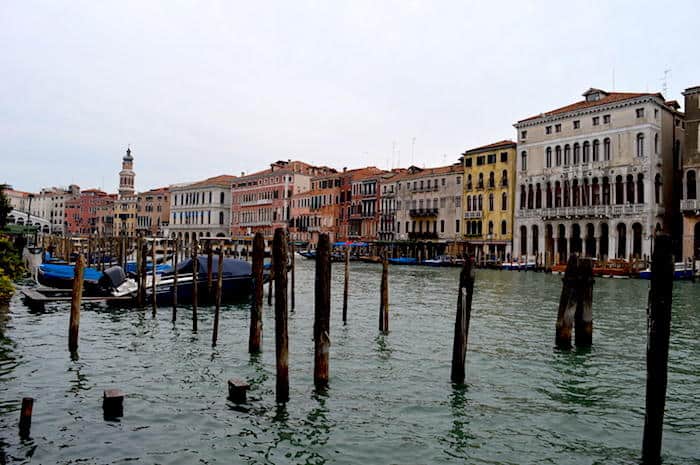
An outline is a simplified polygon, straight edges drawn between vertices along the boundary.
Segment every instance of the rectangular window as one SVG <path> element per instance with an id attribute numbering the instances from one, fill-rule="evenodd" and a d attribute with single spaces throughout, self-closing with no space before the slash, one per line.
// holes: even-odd
<path id="1" fill-rule="evenodd" d="M 658 109 L 654 109 L 654 118 L 657 119 L 658 119 L 659 111 Z M 700 103 L 700 100 L 699 101 Z"/>
<path id="2" fill-rule="evenodd" d="M 487 163 L 490 164 L 495 164 L 496 162 L 496 154 L 489 154 L 487 158 Z"/>
<path id="3" fill-rule="evenodd" d="M 477 159 L 477 166 L 481 166 L 484 165 L 485 157 L 483 156 L 478 156 Z"/>
<path id="4" fill-rule="evenodd" d="M 527 135 L 527 131 L 526 130 L 522 130 L 524 131 L 521 131 L 521 139 L 526 139 Z"/>
<path id="5" fill-rule="evenodd" d="M 455 225 L 455 232 L 458 233 L 460 232 L 460 221 L 461 220 L 457 219 Z"/>
<path id="6" fill-rule="evenodd" d="M 573 128 L 576 129 L 580 129 L 580 120 L 577 120 L 573 121 Z"/>
<path id="7" fill-rule="evenodd" d="M 465 157 L 465 167 L 471 167 L 472 165 L 472 159 L 471 157 L 467 157 L 466 159 Z M 443 180 L 444 182 L 444 179 Z M 444 186 L 444 183 L 443 184 Z"/>
<path id="8" fill-rule="evenodd" d="M 643 118 L 644 116 L 644 108 L 639 108 L 637 109 L 636 110 L 636 117 L 639 118 Z"/>
<path id="9" fill-rule="evenodd" d="M 546 134 L 551 134 L 552 132 L 552 126 L 546 126 L 545 131 Z"/>
<path id="10" fill-rule="evenodd" d="M 445 232 L 445 225 L 444 220 L 441 220 L 440 223 L 440 232 L 443 233 Z"/>
<path id="11" fill-rule="evenodd" d="M 508 153 L 506 152 L 501 152 L 500 157 L 500 161 L 503 162 L 507 162 L 508 160 Z"/>
<path id="12" fill-rule="evenodd" d="M 607 114 L 609 115 L 603 115 L 603 123 L 606 124 L 610 124 L 611 120 L 611 115 Z"/>
<path id="13" fill-rule="evenodd" d="M 592 118 L 592 125 L 594 126 L 598 126 L 600 121 L 600 118 L 597 116 Z"/>
<path id="14" fill-rule="evenodd" d="M 441 178 L 441 185 L 444 186 L 446 185 L 446 178 Z"/>
<path id="15" fill-rule="evenodd" d="M 457 176 L 456 180 L 456 184 L 458 185 L 461 184 L 461 176 Z"/>
<path id="16" fill-rule="evenodd" d="M 561 131 L 561 124 L 556 124 L 555 127 L 555 131 L 556 133 L 560 133 Z"/>

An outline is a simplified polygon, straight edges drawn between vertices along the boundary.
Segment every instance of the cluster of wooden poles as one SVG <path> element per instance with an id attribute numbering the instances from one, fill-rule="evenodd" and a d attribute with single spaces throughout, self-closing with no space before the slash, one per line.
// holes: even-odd
<path id="1" fill-rule="evenodd" d="M 656 239 L 652 264 L 652 275 L 647 313 L 648 321 L 646 407 L 642 454 L 644 463 L 659 463 L 665 405 L 674 266 L 669 235 L 659 234 Z M 593 320 L 592 315 L 593 278 L 591 260 L 571 255 L 563 281 L 555 332 L 555 346 L 560 349 L 570 349 L 573 330 L 577 347 L 590 347 L 592 343 Z M 274 282 L 275 351 L 276 355 L 276 402 L 283 403 L 289 401 L 288 318 L 288 267 L 290 250 L 285 229 L 277 228 L 272 243 L 272 265 L 268 303 L 272 300 L 272 286 Z M 328 236 L 322 233 L 317 246 L 314 297 L 314 383 L 317 389 L 325 389 L 329 383 L 331 259 L 331 244 Z M 463 385 L 466 377 L 466 357 L 475 275 L 472 260 L 467 260 L 460 274 L 455 322 L 451 371 L 451 381 L 456 385 Z M 254 285 L 250 318 L 249 353 L 261 353 L 263 322 L 263 277 L 265 241 L 259 232 L 253 239 L 252 272 Z M 69 348 L 72 353 L 77 350 L 84 261 L 81 254 L 76 264 L 69 328 Z M 389 294 L 387 253 L 382 252 L 379 312 L 379 332 L 389 332 Z M 216 345 L 221 301 L 223 249 L 219 243 L 218 277 L 212 345 Z M 20 434 L 27 437 L 30 428 L 33 399 L 25 397 L 22 404 Z M 228 383 L 230 399 L 244 403 L 248 383 L 232 378 Z M 349 252 L 346 248 L 342 319 L 347 324 L 349 277 Z M 140 238 L 137 247 L 140 284 L 145 281 L 147 243 Z M 193 285 L 192 305 L 193 331 L 197 330 L 197 286 Z M 153 266 L 153 313 L 155 317 L 157 305 L 155 289 L 155 242 L 151 250 Z M 208 246 L 208 287 L 212 287 L 212 241 Z M 291 305 L 294 310 L 294 253 L 291 249 Z M 113 398 L 124 399 L 120 391 L 105 392 L 103 407 Z M 198 245 L 196 239 L 192 245 L 193 271 L 196 276 Z M 176 318 L 177 287 L 173 293 L 173 322 Z M 175 266 L 177 270 L 178 244 L 175 240 Z"/>

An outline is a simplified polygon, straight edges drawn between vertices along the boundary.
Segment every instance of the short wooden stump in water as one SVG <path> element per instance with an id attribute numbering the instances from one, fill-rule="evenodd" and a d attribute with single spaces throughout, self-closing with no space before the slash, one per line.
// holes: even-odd
<path id="1" fill-rule="evenodd" d="M 248 383 L 240 379 L 233 378 L 228 380 L 228 390 L 229 394 L 228 398 L 235 403 L 240 404 L 246 403 L 247 390 L 251 387 Z"/>
<path id="2" fill-rule="evenodd" d="M 123 407 L 124 393 L 118 389 L 105 389 L 103 395 L 103 410 L 105 418 L 117 418 L 123 416 Z"/>

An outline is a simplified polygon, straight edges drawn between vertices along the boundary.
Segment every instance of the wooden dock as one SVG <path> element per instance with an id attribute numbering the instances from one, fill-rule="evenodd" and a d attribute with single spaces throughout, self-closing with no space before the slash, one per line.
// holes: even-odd
<path id="1" fill-rule="evenodd" d="M 20 288 L 20 291 L 31 304 L 41 304 L 57 302 L 71 302 L 72 289 L 58 289 L 45 287 L 27 288 Z M 88 302 L 127 302 L 134 299 L 129 296 L 117 297 L 111 296 L 83 296 L 81 300 L 83 303 Z"/>

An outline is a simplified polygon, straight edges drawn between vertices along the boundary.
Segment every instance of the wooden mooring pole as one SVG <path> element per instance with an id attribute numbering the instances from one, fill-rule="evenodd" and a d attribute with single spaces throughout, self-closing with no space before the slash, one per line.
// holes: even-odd
<path id="1" fill-rule="evenodd" d="M 198 279 L 198 243 L 196 238 L 194 238 L 192 244 L 192 290 L 191 294 L 192 298 L 192 313 L 193 331 L 197 332 L 197 326 L 198 320 L 197 316 L 198 294 L 198 287 L 197 283 Z"/>
<path id="2" fill-rule="evenodd" d="M 73 287 L 72 291 L 69 327 L 69 350 L 72 354 L 78 350 L 78 345 L 81 301 L 83 288 L 84 266 L 84 260 L 82 254 L 79 254 L 76 260 L 74 271 Z"/>
<path id="3" fill-rule="evenodd" d="M 179 243 L 179 238 L 174 239 L 174 244 L 173 269 L 174 267 L 173 276 L 173 291 L 172 308 L 172 321 L 175 322 L 177 317 L 178 293 L 178 265 Z"/>
<path id="4" fill-rule="evenodd" d="M 273 255 L 271 252 L 271 263 L 269 276 L 268 289 L 268 305 L 272 305 L 273 286 L 275 275 L 274 253 Z"/>
<path id="5" fill-rule="evenodd" d="M 275 331 L 276 353 L 276 399 L 277 403 L 283 403 L 289 401 L 288 345 L 287 318 L 288 314 L 287 303 L 287 275 L 286 271 L 287 257 L 287 252 L 286 235 L 284 229 L 276 228 L 274 235 L 272 255 L 273 259 L 273 271 L 275 275 Z"/>
<path id="6" fill-rule="evenodd" d="M 223 265 L 224 261 L 223 244 L 220 243 L 219 253 L 218 253 L 216 299 L 215 315 L 214 317 L 212 346 L 216 346 L 218 335 L 219 320 L 221 304 L 223 283 Z M 210 246 L 210 252 L 211 250 L 211 244 Z"/>
<path id="7" fill-rule="evenodd" d="M 291 311 L 294 312 L 295 308 L 295 247 L 292 242 L 290 245 L 290 252 L 291 256 L 290 258 L 291 274 L 290 297 L 291 307 Z"/>
<path id="8" fill-rule="evenodd" d="M 21 439 L 28 439 L 30 435 L 33 407 L 34 399 L 30 397 L 24 397 L 22 401 L 19 424 L 19 434 Z"/>
<path id="9" fill-rule="evenodd" d="M 555 344 L 557 348 L 563 349 L 567 349 L 571 348 L 571 339 L 574 321 L 578 300 L 577 296 L 578 286 L 578 257 L 572 254 L 569 258 L 564 276 L 560 301 L 556 326 Z"/>
<path id="10" fill-rule="evenodd" d="M 211 302 L 213 282 L 213 254 L 212 241 L 208 239 L 207 244 L 207 291 L 208 301 Z"/>
<path id="11" fill-rule="evenodd" d="M 644 464 L 658 464 L 661 460 L 662 435 L 667 385 L 667 373 L 671 318 L 674 269 L 671 237 L 666 234 L 660 234 L 655 237 L 652 264 L 652 273 L 649 293 L 647 313 L 648 318 L 647 325 L 647 365 L 646 406 L 643 439 L 642 459 Z"/>
<path id="12" fill-rule="evenodd" d="M 451 381 L 456 384 L 464 384 L 466 373 L 465 367 L 472 302 L 475 273 L 471 260 L 468 256 L 461 271 L 459 281 L 459 290 L 455 323 L 452 360 L 451 373 Z"/>
<path id="13" fill-rule="evenodd" d="M 316 388 L 323 388 L 328 385 L 329 375 L 330 325 L 331 290 L 331 271 L 330 242 L 328 234 L 321 234 L 317 245 L 315 279 L 314 332 L 315 351 L 314 366 L 314 381 Z"/>
<path id="14" fill-rule="evenodd" d="M 157 275 L 156 272 L 156 239 L 154 238 L 152 242 L 151 258 L 152 262 L 152 271 L 151 275 L 152 279 L 151 287 L 152 297 L 152 316 L 156 318 L 157 312 L 157 303 L 156 280 Z"/>
<path id="15" fill-rule="evenodd" d="M 345 253 L 344 268 L 344 283 L 343 296 L 342 319 L 343 323 L 347 325 L 347 309 L 348 303 L 349 281 L 349 246 L 346 245 Z"/>
<path id="16" fill-rule="evenodd" d="M 593 275 L 593 264 L 591 259 L 579 259 L 578 292 L 578 299 L 575 317 L 575 343 L 577 347 L 590 347 L 592 344 L 593 320 L 592 311 L 593 287 L 594 282 Z"/>
<path id="17" fill-rule="evenodd" d="M 388 277 L 388 260 L 386 252 L 382 250 L 381 254 L 382 258 L 382 270 L 380 288 L 380 300 L 379 323 L 379 332 L 388 333 L 389 329 L 389 300 Z"/>
<path id="18" fill-rule="evenodd" d="M 264 291 L 263 281 L 264 277 L 264 236 L 259 232 L 255 234 L 253 243 L 252 266 L 253 283 L 254 287 L 251 308 L 250 328 L 249 337 L 249 353 L 259 353 L 261 350 L 262 332 L 263 326 L 262 318 Z"/>
<path id="19" fill-rule="evenodd" d="M 137 239 L 136 262 L 136 280 L 138 285 L 137 294 L 137 305 L 142 307 L 144 299 L 145 288 L 142 281 L 142 266 L 141 264 L 144 258 L 143 253 L 142 244 L 143 240 L 140 234 Z"/>

